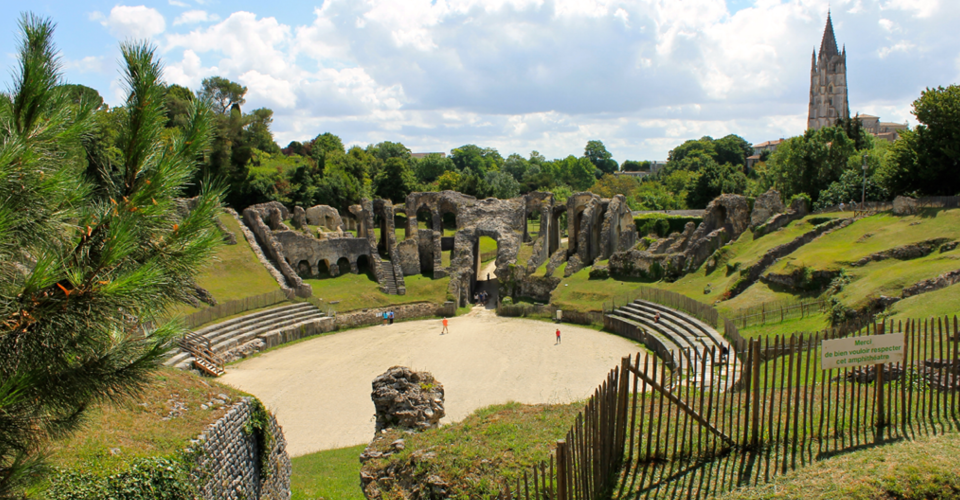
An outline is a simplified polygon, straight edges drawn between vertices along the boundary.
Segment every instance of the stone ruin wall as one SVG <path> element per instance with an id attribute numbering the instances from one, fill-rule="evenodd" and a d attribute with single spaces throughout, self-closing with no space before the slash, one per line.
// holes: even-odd
<path id="1" fill-rule="evenodd" d="M 199 496 L 205 500 L 248 500 L 252 499 L 287 500 L 291 497 L 290 486 L 291 462 L 286 450 L 286 442 L 282 429 L 272 414 L 268 416 L 269 433 L 272 437 L 271 448 L 268 452 L 267 471 L 261 470 L 260 452 L 256 437 L 243 429 L 251 419 L 254 404 L 252 398 L 247 397 L 231 407 L 225 415 L 204 430 L 196 445 L 200 451 L 197 464 L 192 474 L 197 479 Z"/>
<path id="2" fill-rule="evenodd" d="M 434 278 L 451 277 L 449 292 L 463 304 L 472 296 L 479 264 L 477 252 L 479 238 L 486 236 L 497 240 L 496 274 L 500 277 L 501 295 L 530 295 L 539 300 L 549 296 L 547 289 L 560 281 L 556 278 L 533 277 L 535 270 L 549 260 L 553 268 L 568 260 L 567 275 L 636 245 L 637 237 L 632 215 L 622 195 L 605 200 L 592 193 L 576 193 L 564 204 L 556 203 L 552 192 L 534 192 L 509 200 L 490 198 L 482 200 L 453 191 L 410 193 L 403 204 L 395 205 L 389 200 L 366 200 L 349 208 L 350 216 L 342 216 L 333 208 L 321 206 L 307 208 L 295 207 L 292 213 L 276 202 L 249 207 L 245 212 L 245 219 L 268 255 L 277 262 L 280 272 L 292 283 L 302 283 L 301 276 L 319 275 L 322 262 L 334 277 L 339 273 L 337 262 L 345 257 L 356 274 L 358 262 L 365 256 L 382 289 L 386 290 L 385 278 L 391 267 L 400 294 L 404 288 L 403 276 L 430 272 Z M 337 231 L 318 239 L 288 228 L 285 219 L 295 226 L 319 225 Z M 560 218 L 565 214 L 571 215 L 568 249 L 561 252 Z M 456 217 L 456 231 L 453 237 L 443 236 L 443 216 L 449 213 Z M 515 267 L 521 244 L 532 244 L 532 254 L 523 268 Z M 540 229 L 535 239 L 527 232 L 527 219 L 535 212 L 540 212 Z M 403 239 L 399 241 L 395 233 L 396 215 L 406 215 Z M 430 229 L 419 229 L 417 222 L 417 212 L 429 212 Z M 347 221 L 355 221 L 358 237 L 344 236 Z M 442 251 L 451 251 L 450 266 L 443 267 Z M 385 266 L 380 254 L 389 255 L 391 266 Z M 380 239 L 375 236 L 374 227 L 380 228 Z"/>

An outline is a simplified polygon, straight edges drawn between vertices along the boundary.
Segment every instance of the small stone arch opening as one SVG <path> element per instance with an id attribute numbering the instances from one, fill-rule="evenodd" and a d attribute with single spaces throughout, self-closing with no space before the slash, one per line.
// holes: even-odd
<path id="1" fill-rule="evenodd" d="M 369 278 L 374 281 L 376 281 L 371 263 L 370 257 L 367 255 L 360 255 L 357 259 L 356 263 L 359 274 L 365 274 Z"/>
<path id="2" fill-rule="evenodd" d="M 318 278 L 323 278 L 332 277 L 331 271 L 329 263 L 326 259 L 322 259 L 317 262 L 318 274 Z"/>
<path id="3" fill-rule="evenodd" d="M 433 223 L 433 219 L 432 212 L 427 205 L 421 205 L 416 212 L 416 218 L 417 228 L 420 229 L 434 230 Z"/>
<path id="4" fill-rule="evenodd" d="M 341 257 L 337 262 L 338 274 L 345 274 L 351 272 L 351 266 L 349 260 L 345 257 Z"/>
<path id="5" fill-rule="evenodd" d="M 307 260 L 300 260 L 297 265 L 296 269 L 298 274 L 302 278 L 309 278 L 313 277 L 310 264 Z"/>

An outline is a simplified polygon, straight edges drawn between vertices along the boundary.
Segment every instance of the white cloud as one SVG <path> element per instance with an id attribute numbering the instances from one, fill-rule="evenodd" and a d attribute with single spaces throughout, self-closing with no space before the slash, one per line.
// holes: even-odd
<path id="1" fill-rule="evenodd" d="M 889 0 L 883 4 L 881 8 L 885 10 L 888 9 L 912 11 L 915 16 L 921 18 L 927 18 L 934 14 L 938 9 L 940 4 L 939 0 Z"/>
<path id="2" fill-rule="evenodd" d="M 219 16 L 215 14 L 211 14 L 202 10 L 189 10 L 177 17 L 174 21 L 173 25 L 188 24 L 194 24 L 198 23 L 211 22 L 219 20 Z"/>
<path id="3" fill-rule="evenodd" d="M 184 2 L 177 0 L 168 0 L 169 5 L 185 8 L 186 8 L 190 7 L 190 5 Z"/>
<path id="4" fill-rule="evenodd" d="M 164 32 L 166 26 L 164 17 L 157 10 L 143 6 L 128 6 L 118 5 L 111 9 L 109 16 L 105 17 L 98 12 L 91 14 L 91 19 L 98 20 L 116 37 L 122 39 L 138 39 L 149 38 Z"/>
<path id="5" fill-rule="evenodd" d="M 902 40 L 892 45 L 886 47 L 882 47 L 878 50 L 878 54 L 881 59 L 885 58 L 891 54 L 897 52 L 902 52 L 906 53 L 912 49 L 916 48 L 916 45 L 910 42 Z"/>
<path id="6" fill-rule="evenodd" d="M 80 73 L 107 73 L 107 72 L 104 56 L 87 56 L 77 60 L 64 60 L 63 65 L 63 70 L 75 70 Z"/>

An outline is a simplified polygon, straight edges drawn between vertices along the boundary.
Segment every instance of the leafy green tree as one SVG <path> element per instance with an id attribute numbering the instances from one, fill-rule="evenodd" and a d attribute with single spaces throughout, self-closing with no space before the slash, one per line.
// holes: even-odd
<path id="1" fill-rule="evenodd" d="M 102 97 L 97 90 L 80 84 L 65 84 L 61 86 L 69 93 L 69 99 L 72 103 L 98 110 L 103 109 L 107 107 L 104 102 Z"/>
<path id="2" fill-rule="evenodd" d="M 248 89 L 238 83 L 219 76 L 212 76 L 202 80 L 199 97 L 208 100 L 213 103 L 215 110 L 221 114 L 226 114 L 235 106 L 239 106 L 245 104 L 245 95 Z"/>
<path id="3" fill-rule="evenodd" d="M 494 148 L 482 148 L 476 145 L 468 144 L 452 150 L 450 158 L 454 163 L 461 174 L 468 170 L 474 175 L 482 179 L 488 171 L 498 171 L 504 162 L 504 160 Z"/>
<path id="4" fill-rule="evenodd" d="M 77 141 L 91 128 L 91 106 L 69 106 L 69 93 L 57 88 L 60 78 L 51 21 L 25 14 L 20 23 L 22 41 L 11 93 L 0 99 L 0 274 L 0 433 L 0 497 L 18 497 L 20 488 L 38 478 L 45 443 L 75 431 L 89 408 L 104 402 L 121 400 L 141 389 L 182 328 L 159 317 L 175 303 L 189 300 L 196 294 L 195 275 L 208 260 L 220 238 L 212 221 L 219 209 L 218 191 L 204 190 L 189 215 L 178 216 L 176 200 L 196 169 L 196 161 L 209 143 L 209 111 L 200 101 L 192 106 L 190 126 L 164 144 L 165 115 L 161 69 L 153 48 L 140 44 L 121 45 L 128 96 L 118 138 L 120 152 L 118 181 L 104 185 L 106 198 L 98 198 L 84 179 L 82 153 Z M 155 320 L 159 326 L 145 333 L 143 324 Z"/>
<path id="5" fill-rule="evenodd" d="M 416 161 L 414 169 L 418 180 L 424 183 L 430 183 L 435 181 L 445 173 L 457 170 L 452 160 L 436 153 L 432 153 Z"/>
<path id="6" fill-rule="evenodd" d="M 747 180 L 745 175 L 736 168 L 729 164 L 719 165 L 712 161 L 700 173 L 696 180 L 688 190 L 687 199 L 688 206 L 696 208 L 704 208 L 717 196 L 728 193 L 743 194 L 747 187 Z"/>
<path id="7" fill-rule="evenodd" d="M 625 160 L 621 165 L 620 170 L 626 172 L 649 171 L 651 167 L 651 161 L 645 161 Z"/>
<path id="8" fill-rule="evenodd" d="M 460 175 L 455 171 L 448 171 L 440 175 L 437 180 L 438 186 L 438 190 L 442 191 L 445 190 L 457 190 L 460 180 Z"/>
<path id="9" fill-rule="evenodd" d="M 688 140 L 670 151 L 668 155 L 668 165 L 664 168 L 669 171 L 677 169 L 676 165 L 688 156 L 696 154 L 700 154 L 710 158 L 716 158 L 716 150 L 713 139 L 707 135 L 698 140 Z"/>
<path id="10" fill-rule="evenodd" d="M 618 194 L 623 195 L 630 199 L 641 183 L 636 178 L 629 176 L 620 176 L 612 174 L 605 174 L 590 187 L 589 191 L 598 195 L 604 198 L 611 198 Z"/>
<path id="11" fill-rule="evenodd" d="M 840 178 L 847 165 L 848 158 L 856 152 L 853 142 L 841 127 L 826 127 L 816 130 L 808 129 L 803 136 L 793 137 L 782 142 L 768 163 L 766 173 L 769 183 L 780 191 L 786 199 L 798 194 L 804 193 L 810 196 L 812 201 L 816 202 L 821 191 Z"/>
<path id="12" fill-rule="evenodd" d="M 604 173 L 612 173 L 618 170 L 618 163 L 612 159 L 612 154 L 607 151 L 602 141 L 598 140 L 590 140 L 585 147 L 584 156 L 588 158 L 595 167 L 597 169 Z"/>
<path id="13" fill-rule="evenodd" d="M 523 179 L 524 175 L 530 166 L 530 161 L 515 153 L 508 156 L 502 167 L 502 171 L 514 177 L 515 180 L 520 181 Z"/>
<path id="14" fill-rule="evenodd" d="M 891 162 L 879 172 L 880 181 L 892 195 L 911 193 L 930 195 L 955 195 L 960 193 L 960 86 L 952 85 L 945 87 L 927 88 L 913 104 L 913 113 L 920 124 L 914 130 L 901 132 L 900 139 L 894 143 Z"/>
<path id="15" fill-rule="evenodd" d="M 272 154 L 279 154 L 281 150 L 274 140 L 270 129 L 270 125 L 273 121 L 273 111 L 267 108 L 259 108 L 254 110 L 243 118 L 245 125 L 242 134 L 242 144 L 241 148 L 254 148 Z"/>
<path id="16" fill-rule="evenodd" d="M 722 165 L 728 163 L 736 167 L 741 167 L 745 166 L 747 157 L 752 155 L 753 150 L 751 144 L 740 136 L 734 134 L 730 134 L 714 142 L 715 155 L 713 157 L 716 163 Z"/>
<path id="17" fill-rule="evenodd" d="M 189 114 L 190 104 L 195 98 L 194 92 L 184 87 L 174 84 L 167 87 L 164 99 L 168 121 L 166 127 L 178 127 L 182 129 L 189 125 Z"/>
<path id="18" fill-rule="evenodd" d="M 855 149 L 859 151 L 870 147 L 872 137 L 864 128 L 858 113 L 854 118 L 847 117 L 838 119 L 837 126 L 843 129 L 846 134 L 854 143 Z"/>
<path id="19" fill-rule="evenodd" d="M 584 157 L 577 159 L 572 156 L 568 157 L 573 160 L 567 163 L 569 182 L 570 187 L 578 191 L 583 191 L 589 188 L 595 182 L 596 178 L 595 171 L 596 169 L 594 165 L 588 158 Z"/>
<path id="20" fill-rule="evenodd" d="M 493 172 L 488 172 L 484 179 L 485 189 L 484 195 L 502 199 L 507 199 L 517 197 L 520 192 L 520 183 L 509 174 L 502 172 L 495 171 Z"/>
<path id="21" fill-rule="evenodd" d="M 414 175 L 407 162 L 400 158 L 396 157 L 392 157 L 387 160 L 383 167 L 374 179 L 375 193 L 378 197 L 389 199 L 396 203 L 402 203 L 405 199 L 407 195 L 415 189 L 416 183 Z"/>

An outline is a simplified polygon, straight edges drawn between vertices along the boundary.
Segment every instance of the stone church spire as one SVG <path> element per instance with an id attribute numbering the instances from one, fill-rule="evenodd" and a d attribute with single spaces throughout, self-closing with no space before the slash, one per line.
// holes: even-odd
<path id="1" fill-rule="evenodd" d="M 838 49 L 838 45 L 835 37 L 831 14 L 828 11 L 828 15 L 822 38 L 819 54 L 815 52 L 811 62 L 811 83 L 809 100 L 808 129 L 817 129 L 827 126 L 833 126 L 841 118 L 849 118 L 849 112 L 846 79 L 846 57 L 845 46 L 842 53 Z"/>

